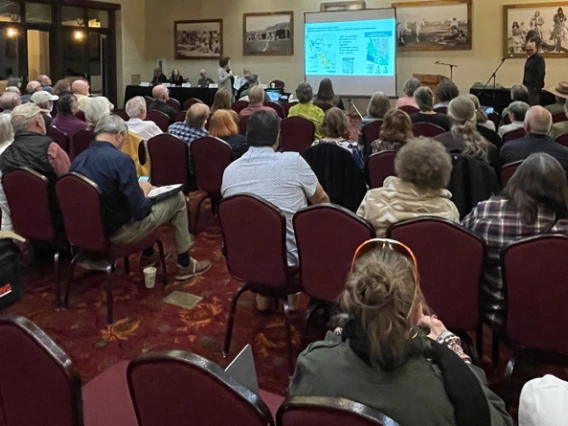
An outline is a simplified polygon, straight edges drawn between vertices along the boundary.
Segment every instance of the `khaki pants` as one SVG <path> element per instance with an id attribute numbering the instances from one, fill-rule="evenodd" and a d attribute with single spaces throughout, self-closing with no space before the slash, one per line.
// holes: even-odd
<path id="1" fill-rule="evenodd" d="M 177 196 L 173 196 L 154 204 L 149 215 L 141 221 L 134 221 L 125 225 L 110 237 L 110 241 L 114 244 L 119 245 L 126 245 L 134 243 L 143 239 L 149 234 L 162 225 L 169 224 L 173 229 L 177 254 L 182 254 L 188 251 L 193 244 L 191 236 L 189 232 L 187 207 L 185 196 L 180 192 Z"/>

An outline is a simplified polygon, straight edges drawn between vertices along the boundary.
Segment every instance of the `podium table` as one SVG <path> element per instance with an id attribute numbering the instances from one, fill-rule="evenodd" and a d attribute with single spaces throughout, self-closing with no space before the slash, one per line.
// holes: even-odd
<path id="1" fill-rule="evenodd" d="M 187 99 L 194 98 L 199 99 L 210 107 L 213 103 L 214 97 L 217 90 L 216 88 L 210 88 L 192 87 L 188 88 L 180 87 L 170 87 L 169 89 L 171 98 L 177 99 L 182 106 Z M 152 91 L 153 87 L 133 85 L 127 85 L 124 100 L 125 103 L 132 98 L 138 96 L 147 96 L 152 97 Z"/>
<path id="2" fill-rule="evenodd" d="M 469 93 L 478 97 L 481 105 L 493 107 L 497 113 L 502 114 L 502 112 L 512 101 L 510 94 L 510 88 L 499 88 L 493 89 L 492 87 L 488 87 L 484 90 L 482 86 L 471 86 Z M 543 90 L 540 94 L 540 105 L 545 106 L 556 102 L 554 95 L 549 92 Z"/>

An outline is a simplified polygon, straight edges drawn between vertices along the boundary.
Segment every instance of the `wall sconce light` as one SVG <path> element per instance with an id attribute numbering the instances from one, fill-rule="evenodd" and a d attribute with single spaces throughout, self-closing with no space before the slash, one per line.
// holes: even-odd
<path id="1" fill-rule="evenodd" d="M 73 33 L 73 37 L 76 41 L 80 41 L 84 40 L 85 36 L 85 33 L 82 31 L 76 31 Z"/>
<path id="2" fill-rule="evenodd" d="M 17 37 L 19 33 L 17 29 L 10 27 L 6 29 L 6 34 L 8 38 L 13 38 Z"/>

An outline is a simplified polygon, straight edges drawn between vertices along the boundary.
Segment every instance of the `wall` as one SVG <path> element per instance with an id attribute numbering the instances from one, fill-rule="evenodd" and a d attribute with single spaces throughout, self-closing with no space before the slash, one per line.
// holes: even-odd
<path id="1" fill-rule="evenodd" d="M 183 20 L 223 18 L 224 54 L 232 58 L 233 69 L 242 74 L 243 66 L 248 66 L 266 82 L 276 78 L 284 80 L 288 88 L 293 88 L 304 79 L 303 58 L 304 47 L 303 32 L 304 12 L 318 11 L 321 0 L 168 0 L 146 0 L 146 57 L 151 62 L 164 57 L 167 65 L 165 71 L 168 76 L 172 67 L 178 67 L 183 76 L 195 83 L 200 68 L 205 68 L 214 79 L 218 65 L 217 60 L 174 60 L 174 21 Z M 454 71 L 454 80 L 462 91 L 467 91 L 474 82 L 486 82 L 503 55 L 502 45 L 503 5 L 514 3 L 538 3 L 538 0 L 473 0 L 473 49 L 469 51 L 441 52 L 401 52 L 398 57 L 397 70 L 397 81 L 400 94 L 405 81 L 414 73 L 450 75 L 446 67 L 433 64 L 438 60 L 460 65 Z M 283 11 L 294 10 L 294 29 L 295 33 L 294 56 L 275 57 L 242 56 L 242 14 L 248 12 Z M 505 62 L 498 75 L 498 84 L 509 87 L 520 82 L 522 78 L 524 59 L 513 58 Z M 566 80 L 566 59 L 547 59 L 547 85 L 554 85 L 557 81 Z M 390 7 L 391 0 L 366 0 L 367 8 Z M 145 73 L 147 80 L 151 74 L 151 64 Z M 364 101 L 357 104 L 364 105 Z"/>

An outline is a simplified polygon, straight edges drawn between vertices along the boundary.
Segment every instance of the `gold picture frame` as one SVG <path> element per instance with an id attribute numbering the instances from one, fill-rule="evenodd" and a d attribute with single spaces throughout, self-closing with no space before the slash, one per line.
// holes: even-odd
<path id="1" fill-rule="evenodd" d="M 366 2 L 361 0 L 355 1 L 349 1 L 329 2 L 325 2 L 320 4 L 320 11 L 325 12 L 339 11 L 362 10 L 366 9 Z"/>

